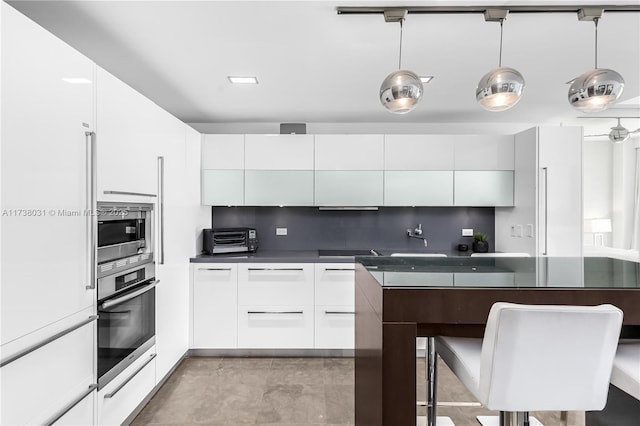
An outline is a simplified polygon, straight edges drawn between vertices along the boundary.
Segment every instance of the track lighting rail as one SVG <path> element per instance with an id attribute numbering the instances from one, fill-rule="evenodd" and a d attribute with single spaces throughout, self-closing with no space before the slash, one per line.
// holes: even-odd
<path id="1" fill-rule="evenodd" d="M 395 9 L 406 10 L 408 14 L 471 14 L 475 13 L 482 14 L 488 9 L 507 9 L 510 14 L 527 13 L 577 13 L 582 9 L 600 9 L 607 13 L 618 12 L 640 12 L 640 5 L 590 5 L 586 6 L 574 5 L 557 5 L 505 5 L 504 7 L 496 6 L 397 6 L 379 7 L 361 6 L 337 7 L 337 14 L 341 15 L 356 14 L 384 14 L 386 11 Z"/>

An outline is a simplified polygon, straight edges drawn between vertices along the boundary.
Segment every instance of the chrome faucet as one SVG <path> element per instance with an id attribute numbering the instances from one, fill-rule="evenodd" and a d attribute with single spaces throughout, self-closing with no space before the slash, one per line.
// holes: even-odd
<path id="1" fill-rule="evenodd" d="M 411 238 L 415 238 L 423 240 L 425 248 L 426 246 L 427 248 L 428 243 L 426 238 L 423 235 L 422 225 L 418 223 L 418 227 L 416 228 L 412 231 L 411 229 L 407 229 L 407 236 Z"/>

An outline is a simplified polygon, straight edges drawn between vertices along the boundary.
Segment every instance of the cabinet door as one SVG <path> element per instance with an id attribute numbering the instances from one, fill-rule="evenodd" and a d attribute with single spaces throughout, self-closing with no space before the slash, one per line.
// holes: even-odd
<path id="1" fill-rule="evenodd" d="M 514 170 L 514 137 L 507 135 L 498 135 L 494 136 L 482 135 L 460 135 L 456 137 L 455 146 L 455 170 Z"/>
<path id="2" fill-rule="evenodd" d="M 459 206 L 513 206 L 514 194 L 514 171 L 454 171 L 454 205 Z"/>
<path id="3" fill-rule="evenodd" d="M 252 170 L 313 170 L 314 142 L 314 135 L 252 135 L 245 135 L 245 168 Z"/>
<path id="4" fill-rule="evenodd" d="M 384 170 L 454 170 L 454 152 L 455 142 L 458 136 L 452 135 L 385 135 L 384 153 Z"/>
<path id="5" fill-rule="evenodd" d="M 1 187 L 2 209 L 2 251 L 1 330 L 1 344 L 9 342 L 95 304 L 95 290 L 86 290 L 92 284 L 88 266 L 90 249 L 89 232 L 90 223 L 88 191 L 88 142 L 85 132 L 93 130 L 95 66 L 91 61 L 2 1 L 1 5 L 2 95 L 1 121 L 2 125 Z"/>
<path id="6" fill-rule="evenodd" d="M 95 321 L 85 323 L 94 310 L 90 308 L 59 322 L 43 329 L 48 338 L 77 325 L 83 324 L 74 330 L 6 365 L 1 369 L 0 395 L 1 401 L 0 424 L 6 425 L 29 424 L 42 424 L 60 414 L 62 409 L 75 401 L 87 392 L 89 386 L 96 383 L 94 357 L 94 349 L 96 344 Z M 3 359 L 15 353 L 3 347 Z"/>
<path id="7" fill-rule="evenodd" d="M 313 171 L 287 170 L 246 170 L 244 175 L 245 183 L 244 205 L 251 206 L 313 206 Z"/>
<path id="8" fill-rule="evenodd" d="M 192 348 L 237 348 L 237 343 L 238 298 L 237 275 L 237 264 L 216 264 L 192 264 L 193 289 L 192 294 Z"/>
<path id="9" fill-rule="evenodd" d="M 94 407 L 96 395 L 97 392 L 95 390 L 74 405 L 71 409 L 56 421 L 52 425 L 77 426 L 85 426 L 94 424 Z"/>
<path id="10" fill-rule="evenodd" d="M 204 136 L 202 143 L 202 162 L 201 166 L 203 170 L 211 169 L 220 170 L 240 170 L 244 169 L 244 135 L 228 134 L 208 134 Z"/>
<path id="11" fill-rule="evenodd" d="M 384 161 L 384 139 L 383 135 L 315 135 L 315 170 L 382 170 Z"/>
<path id="12" fill-rule="evenodd" d="M 238 310 L 238 347 L 246 349 L 256 348 L 275 349 L 311 349 L 314 345 L 314 305 L 295 306 L 285 305 L 253 305 L 239 305 Z"/>
<path id="13" fill-rule="evenodd" d="M 378 206 L 383 205 L 383 171 L 315 171 L 315 205 L 320 206 Z"/>
<path id="14" fill-rule="evenodd" d="M 238 264 L 238 304 L 250 306 L 279 305 L 295 306 L 300 307 L 314 304 L 314 269 L 313 264 L 299 263 L 251 263 L 251 264 Z"/>
<path id="15" fill-rule="evenodd" d="M 155 148 L 159 138 L 163 136 L 155 115 L 159 107 L 139 93 L 103 69 L 97 68 L 97 105 L 98 199 L 108 201 L 128 199 L 133 200 L 136 195 L 126 195 L 121 193 L 145 194 L 143 201 L 154 200 L 157 193 L 157 174 Z"/>
<path id="16" fill-rule="evenodd" d="M 354 345 L 354 316 L 355 308 L 354 293 L 355 269 L 354 264 L 344 263 L 329 264 L 325 263 L 315 264 L 315 331 L 314 344 L 317 349 L 352 349 Z"/>
<path id="17" fill-rule="evenodd" d="M 154 346 L 97 393 L 97 425 L 121 425 L 135 409 L 152 390 L 156 383 L 155 347 Z"/>
<path id="18" fill-rule="evenodd" d="M 453 206 L 453 171 L 385 171 L 384 178 L 384 206 Z"/>
<path id="19" fill-rule="evenodd" d="M 202 204 L 214 206 L 240 206 L 244 205 L 244 170 L 202 170 Z"/>

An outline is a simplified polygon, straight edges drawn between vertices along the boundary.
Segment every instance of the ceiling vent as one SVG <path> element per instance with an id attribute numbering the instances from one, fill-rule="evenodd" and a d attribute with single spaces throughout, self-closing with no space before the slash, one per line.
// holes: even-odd
<path id="1" fill-rule="evenodd" d="M 306 123 L 281 123 L 280 126 L 280 134 L 306 134 Z"/>

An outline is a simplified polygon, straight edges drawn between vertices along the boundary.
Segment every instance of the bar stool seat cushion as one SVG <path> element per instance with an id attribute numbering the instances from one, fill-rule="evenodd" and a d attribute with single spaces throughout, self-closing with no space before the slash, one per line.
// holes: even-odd
<path id="1" fill-rule="evenodd" d="M 624 342 L 619 344 L 614 360 L 611 378 L 611 383 L 615 386 L 637 399 L 640 400 L 640 342 Z"/>

